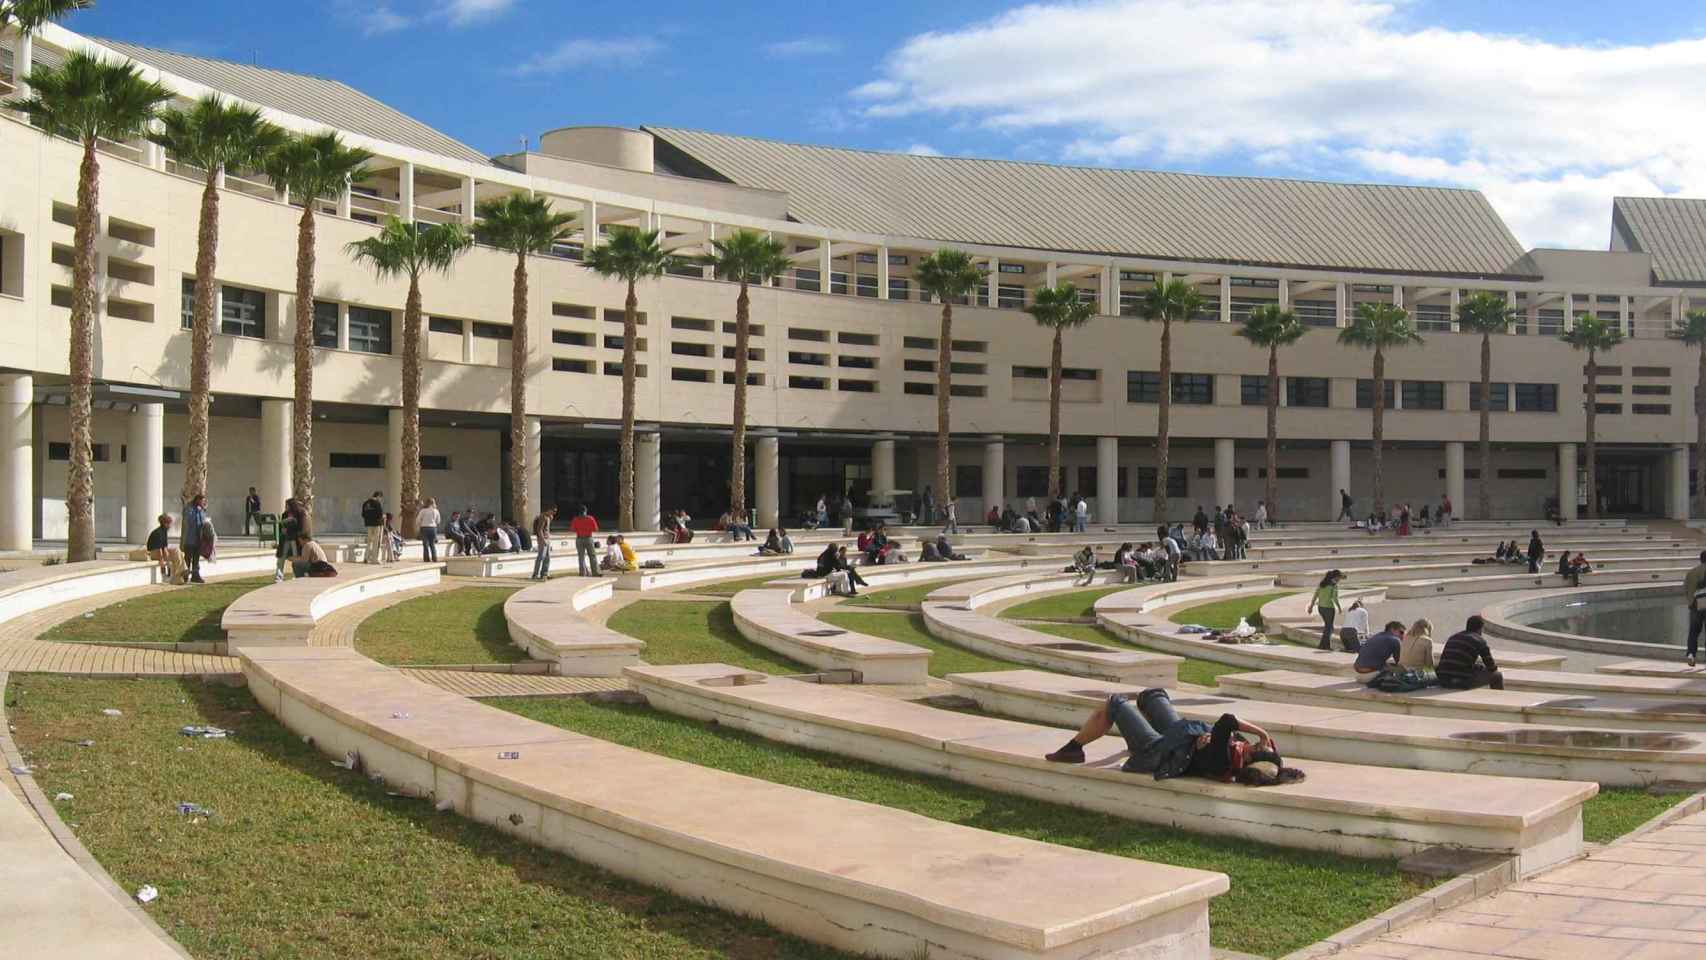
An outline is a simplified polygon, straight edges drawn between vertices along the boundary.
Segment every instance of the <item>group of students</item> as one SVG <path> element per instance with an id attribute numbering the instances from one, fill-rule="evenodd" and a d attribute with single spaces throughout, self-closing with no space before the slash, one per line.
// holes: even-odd
<path id="1" fill-rule="evenodd" d="M 1189 541 L 1179 546 L 1189 550 L 1192 560 L 1233 560 L 1246 558 L 1251 531 L 1262 529 L 1271 523 L 1266 501 L 1258 501 L 1254 518 L 1246 518 L 1231 503 L 1223 507 L 1218 505 L 1212 519 L 1199 504 L 1192 519 L 1193 532 Z"/>
<path id="2" fill-rule="evenodd" d="M 169 541 L 173 519 L 168 513 L 157 516 L 157 527 L 151 532 L 145 543 L 146 554 L 156 563 L 161 573 L 162 582 L 171 584 L 204 583 L 200 567 L 203 560 L 212 560 L 216 551 L 217 537 L 204 494 L 190 498 L 183 511 L 183 520 L 178 547 L 173 547 Z"/>
<path id="3" fill-rule="evenodd" d="M 1089 507 L 1087 501 L 1076 491 L 1069 497 L 1051 499 L 1042 514 L 1039 514 L 1036 497 L 1027 497 L 1022 514 L 1008 505 L 992 505 L 985 520 L 999 532 L 1030 533 L 1087 532 L 1089 520 Z"/>
<path id="4" fill-rule="evenodd" d="M 1353 510 L 1354 500 L 1346 490 L 1340 489 L 1341 509 L 1337 519 L 1351 521 L 1356 528 L 1367 530 L 1370 534 L 1390 530 L 1399 536 L 1411 535 L 1413 524 L 1422 528 L 1434 526 L 1447 527 L 1451 525 L 1454 513 L 1454 506 L 1449 494 L 1443 494 L 1437 507 L 1424 503 L 1418 512 L 1413 510 L 1411 504 L 1396 504 L 1390 511 L 1384 510 L 1372 511 L 1365 520 L 1357 520 Z"/>
<path id="5" fill-rule="evenodd" d="M 1436 663 L 1433 654 L 1433 626 L 1427 618 L 1420 618 L 1407 627 L 1399 620 L 1388 621 L 1380 632 L 1370 634 L 1370 614 L 1361 599 L 1353 601 L 1347 611 L 1341 607 L 1340 588 L 1343 571 L 1328 571 L 1308 601 L 1306 613 L 1319 612 L 1323 624 L 1318 650 L 1331 651 L 1335 634 L 1335 624 L 1341 611 L 1345 619 L 1336 632 L 1343 651 L 1357 654 L 1355 669 L 1359 675 L 1380 675 L 1390 670 L 1432 671 L 1441 686 L 1454 689 L 1471 689 L 1484 686 L 1502 690 L 1504 681 L 1484 636 L 1484 621 L 1479 615 L 1468 617 L 1465 629 L 1448 638 Z"/>
<path id="6" fill-rule="evenodd" d="M 1134 583 L 1149 581 L 1176 581 L 1183 554 L 1178 543 L 1164 526 L 1158 529 L 1158 542 L 1146 542 L 1136 546 L 1130 541 L 1119 544 L 1110 560 L 1098 561 L 1093 545 L 1086 544 L 1074 555 L 1070 571 L 1080 575 L 1076 585 L 1087 585 L 1093 581 L 1097 570 L 1121 571 L 1123 582 Z"/>

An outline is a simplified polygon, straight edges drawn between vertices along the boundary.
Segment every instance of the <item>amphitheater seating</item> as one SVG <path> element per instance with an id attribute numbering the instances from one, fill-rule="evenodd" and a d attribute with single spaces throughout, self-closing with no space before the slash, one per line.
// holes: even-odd
<path id="1" fill-rule="evenodd" d="M 929 649 L 862 634 L 829 624 L 798 608 L 798 604 L 821 594 L 821 587 L 788 585 L 744 590 L 731 599 L 731 608 L 736 629 L 747 639 L 797 661 L 824 670 L 850 671 L 856 682 L 884 684 L 925 684 L 928 680 Z"/>
<path id="2" fill-rule="evenodd" d="M 1300 783 L 1261 789 L 1194 778 L 1162 780 L 1120 772 L 1124 743 L 1115 736 L 1087 746 L 1084 766 L 1053 764 L 1042 758 L 1062 741 L 1061 730 L 995 718 L 954 713 L 839 686 L 765 677 L 720 664 L 630 667 L 625 675 L 655 707 L 732 726 L 783 741 L 1146 822 L 1352 856 L 1396 856 L 1441 844 L 1517 857 L 1525 874 L 1576 855 L 1581 850 L 1580 805 L 1598 791 L 1597 784 L 1514 779 L 1308 761 L 1302 765 L 1309 777 Z"/>
<path id="3" fill-rule="evenodd" d="M 1354 566 L 1344 565 L 1366 562 L 1352 559 L 1323 564 L 1318 561 L 1285 561 L 1263 562 L 1263 572 L 1275 572 L 1281 587 L 1314 588 L 1325 569 L 1340 569 L 1349 584 L 1384 583 L 1432 578 L 1442 579 L 1466 577 L 1526 575 L 1526 566 L 1514 564 L 1478 564 L 1446 558 L 1426 557 L 1411 563 L 1395 562 Z M 1615 555 L 1591 557 L 1592 566 L 1600 572 L 1618 572 L 1694 561 L 1698 551 L 1653 548 L 1642 550 L 1624 548 Z M 1295 565 L 1298 572 L 1276 571 L 1275 563 L 1290 567 Z"/>
<path id="4" fill-rule="evenodd" d="M 229 650 L 235 655 L 241 648 L 256 645 L 305 645 L 318 620 L 338 609 L 377 596 L 439 583 L 441 565 L 410 563 L 374 566 L 346 566 L 337 576 L 325 578 L 292 578 L 244 594 L 227 607 L 221 619 Z"/>
<path id="5" fill-rule="evenodd" d="M 554 663 L 554 673 L 571 676 L 619 676 L 623 667 L 637 663 L 644 642 L 585 619 L 580 613 L 594 604 L 609 600 L 616 584 L 609 578 L 561 577 L 516 591 L 504 602 L 504 616 L 511 640 L 526 650 L 531 658 Z"/>
<path id="6" fill-rule="evenodd" d="M 1504 576 L 1485 576 L 1394 582 L 1386 585 L 1387 598 L 1396 599 L 1542 588 L 1571 588 L 1571 582 L 1555 573 L 1533 575 L 1524 573 Z M 1587 573 L 1580 578 L 1582 587 L 1621 584 L 1680 583 L 1694 564 L 1678 565 L 1671 561 L 1663 561 L 1661 565 Z"/>
<path id="7" fill-rule="evenodd" d="M 743 557 L 666 565 L 662 568 L 644 569 L 617 574 L 617 589 L 643 591 L 758 576 L 773 572 L 779 575 L 798 572 L 814 565 L 816 553 L 801 553 L 780 557 L 756 557 L 749 549 Z M 962 553 L 976 560 L 990 557 L 985 548 L 965 548 Z M 928 569 L 951 566 L 963 570 L 970 561 L 945 564 L 929 563 L 921 565 Z M 915 563 L 892 565 L 898 568 L 918 565 L 915 551 L 908 551 Z M 873 568 L 860 567 L 863 575 Z M 1004 560 L 998 556 L 992 559 Z"/>
<path id="8" fill-rule="evenodd" d="M 429 796 L 473 820 L 636 880 L 768 922 L 784 930 L 846 951 L 896 956 L 1045 958 L 1156 957 L 1209 960 L 1207 902 L 1229 888 L 1225 875 L 1088 852 L 954 825 L 905 812 L 740 776 L 619 746 L 508 714 L 411 679 L 345 648 L 249 647 L 243 653 L 243 669 L 259 702 L 291 729 L 335 757 L 354 751 L 365 769 L 400 792 Z"/>
<path id="9" fill-rule="evenodd" d="M 0 622 L 51 606 L 108 592 L 144 586 L 160 582 L 156 564 L 145 556 L 142 560 L 103 560 L 25 567 L 0 574 Z M 228 576 L 273 571 L 275 558 L 271 552 L 239 549 L 219 552 L 217 560 L 204 561 L 202 568 L 205 576 Z"/>
<path id="10" fill-rule="evenodd" d="M 1211 723 L 1228 710 L 1274 734 L 1286 757 L 1480 774 L 1588 781 L 1617 786 L 1646 786 L 1661 782 L 1706 782 L 1706 736 L 1584 729 L 1572 727 L 1372 713 L 1354 709 L 1306 706 L 1192 693 L 1175 693 L 1174 704 L 1183 716 Z M 1135 692 L 1135 686 L 1068 677 L 1032 669 L 948 675 L 955 693 L 973 700 L 986 712 L 1074 729 L 1112 693 Z"/>

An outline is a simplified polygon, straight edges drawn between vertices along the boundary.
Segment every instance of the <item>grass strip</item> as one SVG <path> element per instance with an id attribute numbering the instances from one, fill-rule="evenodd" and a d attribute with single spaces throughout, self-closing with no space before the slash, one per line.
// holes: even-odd
<path id="1" fill-rule="evenodd" d="M 761 587 L 772 581 L 789 577 L 790 573 L 786 571 L 775 571 L 764 575 L 716 582 L 699 585 L 682 592 L 704 596 L 729 598 L 743 590 Z M 792 576 L 798 578 L 798 573 L 793 571 Z"/>
<path id="2" fill-rule="evenodd" d="M 1025 625 L 1041 632 L 1073 640 L 1152 653 L 1161 652 L 1130 642 L 1099 626 L 1076 624 L 1051 624 L 1033 623 Z M 1242 668 L 1186 656 L 1176 669 L 1179 682 L 1207 687 L 1215 687 L 1219 676 L 1237 673 L 1250 672 Z"/>
<path id="3" fill-rule="evenodd" d="M 1169 621 L 1178 624 L 1196 624 L 1213 629 L 1226 630 L 1236 626 L 1241 617 L 1254 625 L 1259 622 L 1259 612 L 1264 605 L 1279 598 L 1291 595 L 1297 591 L 1278 591 L 1237 597 L 1205 603 L 1180 610 L 1169 616 Z"/>
<path id="4" fill-rule="evenodd" d="M 247 691 L 186 681 L 13 675 L 11 719 L 44 791 L 75 795 L 58 809 L 96 859 L 130 892 L 151 883 L 162 895 L 146 910 L 199 960 L 247 960 L 251 958 L 412 960 L 423 957 L 480 958 L 484 960 L 657 960 L 782 957 L 804 960 L 853 960 L 844 954 L 785 935 L 763 924 L 628 881 L 414 799 L 388 797 L 385 786 L 336 767 L 261 710 Z M 191 741 L 177 734 L 180 726 L 216 724 L 235 731 L 228 741 Z M 200 803 L 214 811 L 210 819 L 179 816 L 177 802 Z M 103 706 L 123 710 L 123 718 L 103 717 Z"/>
<path id="5" fill-rule="evenodd" d="M 929 675 L 940 677 L 952 673 L 975 672 L 1025 668 L 1021 664 L 980 654 L 948 643 L 929 634 L 920 613 L 874 612 L 829 612 L 818 617 L 824 622 L 868 635 L 881 637 L 926 648 L 931 651 L 928 668 Z"/>
<path id="6" fill-rule="evenodd" d="M 611 616 L 606 624 L 609 628 L 644 641 L 646 645 L 640 656 L 644 662 L 659 665 L 716 662 L 772 674 L 789 674 L 811 672 L 811 668 L 745 639 L 736 629 L 728 602 L 642 600 L 626 606 Z"/>
<path id="7" fill-rule="evenodd" d="M 395 665 L 478 664 L 516 663 L 529 659 L 525 650 L 510 641 L 502 604 L 521 587 L 466 587 L 416 597 L 378 611 L 359 625 L 355 638 L 356 650 L 380 662 Z"/>
<path id="8" fill-rule="evenodd" d="M 216 643 L 226 640 L 220 621 L 225 609 L 242 595 L 272 583 L 270 576 L 210 581 L 205 584 L 162 590 L 155 594 L 128 599 L 64 621 L 41 635 L 46 640 L 88 643 L 171 643 L 175 642 Z"/>
<path id="9" fill-rule="evenodd" d="M 1004 609 L 999 615 L 1004 618 L 1030 620 L 1076 620 L 1094 617 L 1094 602 L 1104 596 L 1135 588 L 1131 583 L 1108 587 L 1075 589 L 1043 596 Z"/>
<path id="10" fill-rule="evenodd" d="M 1687 794 L 1654 794 L 1641 787 L 1602 787 L 1598 794 L 1583 806 L 1583 837 L 1586 842 L 1607 843 L 1627 833 L 1685 799 Z"/>

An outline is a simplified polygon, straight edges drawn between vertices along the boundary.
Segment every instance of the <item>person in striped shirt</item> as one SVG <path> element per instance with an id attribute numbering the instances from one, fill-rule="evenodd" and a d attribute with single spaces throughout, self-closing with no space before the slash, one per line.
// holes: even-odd
<path id="1" fill-rule="evenodd" d="M 1465 690 L 1486 687 L 1498 690 L 1504 689 L 1503 677 L 1483 636 L 1484 620 L 1479 614 L 1468 617 L 1465 629 L 1449 638 L 1439 656 L 1435 669 L 1442 687 Z"/>

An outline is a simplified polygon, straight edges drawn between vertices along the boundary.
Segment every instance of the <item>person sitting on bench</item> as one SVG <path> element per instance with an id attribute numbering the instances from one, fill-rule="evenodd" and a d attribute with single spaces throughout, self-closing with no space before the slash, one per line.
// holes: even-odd
<path id="1" fill-rule="evenodd" d="M 935 544 L 936 553 L 941 561 L 962 561 L 969 560 L 968 556 L 954 551 L 952 545 L 945 534 L 939 534 L 936 539 Z"/>
<path id="2" fill-rule="evenodd" d="M 183 582 L 185 565 L 183 555 L 180 549 L 170 544 L 169 535 L 172 522 L 172 516 L 165 514 L 157 516 L 158 525 L 148 536 L 145 546 L 148 556 L 157 563 L 164 584 L 179 584 Z"/>
<path id="3" fill-rule="evenodd" d="M 1467 620 L 1465 630 L 1454 635 L 1447 640 L 1438 659 L 1436 670 L 1441 686 L 1453 689 L 1465 690 L 1486 687 L 1496 690 L 1504 690 L 1503 677 L 1483 636 L 1484 620 L 1480 615 L 1472 615 Z"/>
<path id="4" fill-rule="evenodd" d="M 293 574 L 297 577 L 335 577 L 338 571 L 330 564 L 322 547 L 312 539 L 306 531 L 298 534 L 297 547 L 293 563 Z"/>
<path id="5" fill-rule="evenodd" d="M 1360 675 L 1375 675 L 1400 661 L 1406 628 L 1402 621 L 1388 621 L 1382 632 L 1372 635 L 1360 645 L 1354 667 L 1355 672 Z"/>
<path id="6" fill-rule="evenodd" d="M 1073 571 L 1078 575 L 1074 582 L 1074 586 L 1087 586 L 1094 581 L 1096 565 L 1094 548 L 1086 543 L 1073 557 L 1072 566 Z"/>
<path id="7" fill-rule="evenodd" d="M 1291 782 L 1302 779 L 1301 771 L 1286 771 L 1272 737 L 1258 726 L 1240 721 L 1234 714 L 1223 714 L 1212 727 L 1202 721 L 1181 719 L 1164 689 L 1150 688 L 1136 695 L 1116 693 L 1092 713 L 1076 735 L 1058 750 L 1045 756 L 1051 762 L 1074 764 L 1085 762 L 1084 746 L 1104 736 L 1115 726 L 1126 741 L 1129 755 L 1121 769 L 1125 772 L 1150 773 L 1158 780 L 1187 776 L 1251 783 Z M 1276 773 L 1271 776 L 1249 769 L 1251 763 L 1272 762 Z M 1257 739 L 1255 745 L 1236 734 L 1247 734 Z"/>
<path id="8" fill-rule="evenodd" d="M 1432 630 L 1431 621 L 1424 617 L 1413 622 L 1402 641 L 1399 663 L 1400 667 L 1422 670 L 1430 670 L 1434 668 Z"/>

